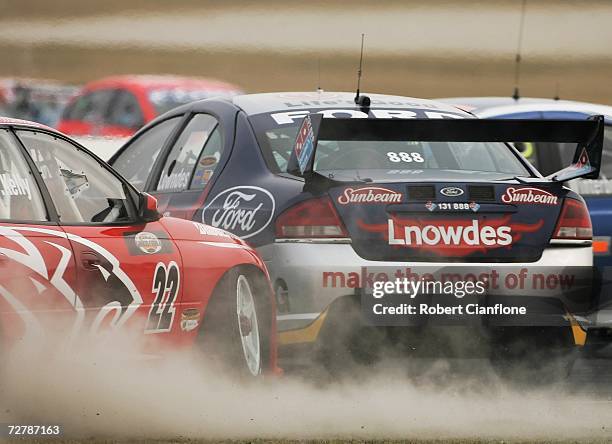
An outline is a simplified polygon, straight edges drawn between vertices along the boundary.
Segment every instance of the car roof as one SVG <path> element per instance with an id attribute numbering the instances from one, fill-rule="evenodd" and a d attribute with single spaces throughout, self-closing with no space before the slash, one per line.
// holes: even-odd
<path id="1" fill-rule="evenodd" d="M 438 99 L 444 102 L 456 105 L 469 112 L 471 112 L 481 117 L 491 117 L 515 113 L 556 111 L 575 112 L 594 115 L 604 115 L 607 122 L 612 124 L 612 106 L 584 102 L 565 100 L 560 100 L 541 98 L 520 98 L 516 100 L 510 97 L 457 97 Z"/>
<path id="2" fill-rule="evenodd" d="M 206 78 L 177 76 L 173 75 L 120 75 L 118 76 L 112 76 L 100 79 L 87 83 L 85 89 L 109 86 L 114 86 L 133 87 L 147 90 L 152 89 L 170 88 L 199 89 L 206 89 L 228 91 L 240 91 L 239 87 L 230 83 L 214 79 Z"/>
<path id="3" fill-rule="evenodd" d="M 235 96 L 231 99 L 234 104 L 250 115 L 283 111 L 318 108 L 341 109 L 354 109 L 359 107 L 354 103 L 355 92 L 339 92 L 313 91 L 311 92 L 284 92 L 252 94 Z M 371 108 L 407 109 L 405 108 L 427 109 L 435 111 L 450 112 L 457 114 L 465 114 L 466 118 L 470 115 L 451 105 L 430 100 L 401 96 L 365 93 L 371 100 Z"/>
<path id="4" fill-rule="evenodd" d="M 14 126 L 29 127 L 33 129 L 43 129 L 49 131 L 56 132 L 54 133 L 59 133 L 58 131 L 52 128 L 42 124 L 36 122 L 25 120 L 8 117 L 4 117 L 0 116 L 0 126 Z"/>

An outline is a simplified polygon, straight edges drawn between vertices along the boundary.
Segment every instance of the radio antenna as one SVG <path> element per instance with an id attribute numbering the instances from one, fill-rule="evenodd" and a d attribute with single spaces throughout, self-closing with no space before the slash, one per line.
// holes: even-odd
<path id="1" fill-rule="evenodd" d="M 361 36 L 361 46 L 360 57 L 359 66 L 357 74 L 357 86 L 355 99 L 355 103 L 359 103 L 360 93 L 360 84 L 362 73 L 363 52 L 364 46 L 364 33 L 362 33 Z"/>
<path id="2" fill-rule="evenodd" d="M 323 91 L 321 87 L 321 61 L 319 56 L 318 61 L 318 65 L 317 67 L 318 73 L 317 88 L 317 92 L 321 92 Z"/>
<path id="3" fill-rule="evenodd" d="M 556 85 L 554 100 L 556 101 L 560 100 L 560 91 L 559 80 L 558 82 L 557 80 Z"/>
<path id="4" fill-rule="evenodd" d="M 520 97 L 520 68 L 522 48 L 523 38 L 524 24 L 526 12 L 526 8 L 527 0 L 523 0 L 522 3 L 519 33 L 517 47 L 517 51 L 515 61 L 515 85 L 514 92 L 512 97 L 516 102 Z"/>

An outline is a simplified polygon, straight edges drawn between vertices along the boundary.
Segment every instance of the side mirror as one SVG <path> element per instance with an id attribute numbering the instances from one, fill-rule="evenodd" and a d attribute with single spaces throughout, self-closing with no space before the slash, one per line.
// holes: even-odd
<path id="1" fill-rule="evenodd" d="M 158 203 L 156 198 L 146 193 L 142 193 L 139 195 L 138 210 L 138 215 L 140 220 L 144 222 L 153 222 L 159 220 L 162 216 L 158 210 Z"/>

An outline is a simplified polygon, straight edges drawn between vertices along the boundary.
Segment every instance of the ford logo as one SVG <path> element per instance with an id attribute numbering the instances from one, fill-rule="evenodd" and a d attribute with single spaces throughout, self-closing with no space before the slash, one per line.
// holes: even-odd
<path id="1" fill-rule="evenodd" d="M 445 187 L 440 190 L 440 193 L 448 197 L 454 197 L 459 196 L 464 194 L 464 192 L 461 188 L 455 187 Z"/>
<path id="2" fill-rule="evenodd" d="M 204 209 L 202 217 L 203 223 L 228 231 L 244 239 L 252 237 L 258 234 L 266 228 L 272 220 L 275 208 L 275 201 L 272 195 L 268 190 L 254 186 L 237 186 L 225 190 L 216 195 Z"/>

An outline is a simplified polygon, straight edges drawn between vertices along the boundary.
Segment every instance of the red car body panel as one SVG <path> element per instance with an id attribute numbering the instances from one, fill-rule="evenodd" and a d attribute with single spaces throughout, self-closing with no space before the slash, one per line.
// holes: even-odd
<path id="1" fill-rule="evenodd" d="M 172 350 L 192 347 L 201 327 L 206 321 L 206 307 L 221 278 L 233 267 L 248 267 L 267 280 L 266 290 L 270 311 L 269 342 L 270 356 L 264 359 L 265 371 L 276 372 L 276 346 L 275 303 L 265 264 L 250 246 L 236 236 L 215 228 L 189 221 L 162 216 L 159 220 L 129 224 L 91 224 L 83 223 L 67 225 L 50 222 L 37 223 L 0 221 L 0 347 L 9 347 L 30 341 L 44 342 L 50 337 L 68 346 L 85 338 L 125 331 L 144 339 L 143 351 L 157 354 L 165 348 Z M 15 125 L 55 133 L 38 125 L 25 125 L 23 121 L 0 119 L 2 125 Z M 11 209 L 19 213 L 19 205 Z"/>
<path id="2" fill-rule="evenodd" d="M 240 92 L 240 88 L 229 83 L 211 79 L 195 78 L 175 76 L 157 76 L 134 75 L 130 76 L 118 76 L 110 77 L 88 83 L 83 88 L 69 103 L 68 107 L 81 97 L 94 91 L 109 90 L 128 91 L 136 98 L 143 117 L 143 125 L 157 117 L 158 113 L 148 96 L 149 91 L 161 89 L 182 89 L 188 91 L 209 91 L 228 95 Z M 58 129 L 65 134 L 76 136 L 82 136 L 91 135 L 109 137 L 129 137 L 135 133 L 135 129 L 115 125 L 99 124 L 81 120 L 70 120 L 64 115 L 58 124 Z"/>

